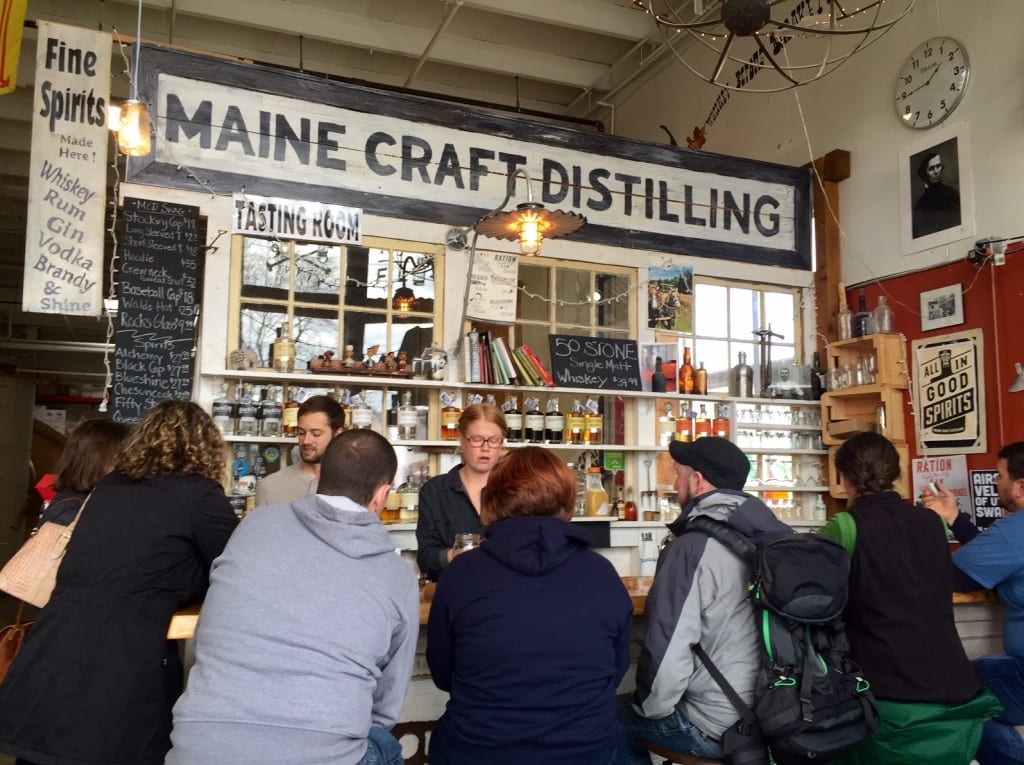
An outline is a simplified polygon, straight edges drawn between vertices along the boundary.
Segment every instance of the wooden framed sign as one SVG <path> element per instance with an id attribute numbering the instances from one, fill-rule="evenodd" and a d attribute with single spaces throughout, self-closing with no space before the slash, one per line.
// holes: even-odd
<path id="1" fill-rule="evenodd" d="M 929 455 L 977 453 L 987 453 L 986 425 L 984 414 L 985 402 L 983 344 L 980 329 L 938 337 L 913 341 L 915 408 L 918 453 Z"/>

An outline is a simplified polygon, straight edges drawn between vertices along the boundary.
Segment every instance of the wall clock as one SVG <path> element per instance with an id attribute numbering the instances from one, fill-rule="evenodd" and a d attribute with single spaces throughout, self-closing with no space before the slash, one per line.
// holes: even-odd
<path id="1" fill-rule="evenodd" d="M 967 53 L 963 45 L 949 37 L 935 37 L 925 41 L 912 52 L 901 69 L 896 82 L 895 101 L 897 115 L 906 126 L 920 129 L 932 127 L 944 120 L 956 109 L 964 94 L 969 78 L 969 63 Z"/>

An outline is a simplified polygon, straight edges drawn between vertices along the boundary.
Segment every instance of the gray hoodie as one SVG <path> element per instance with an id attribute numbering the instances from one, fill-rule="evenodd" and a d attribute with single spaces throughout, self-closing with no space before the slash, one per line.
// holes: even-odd
<path id="1" fill-rule="evenodd" d="M 758 498 L 723 488 L 695 498 L 685 510 L 684 515 L 669 528 L 679 536 L 663 551 L 645 608 L 646 625 L 636 677 L 637 687 L 634 705 L 640 715 L 659 720 L 677 709 L 704 733 L 716 739 L 738 719 L 738 713 L 709 673 L 695 658 L 690 647 L 699 642 L 741 697 L 750 704 L 759 661 L 756 627 L 751 606 L 747 599 L 748 566 L 718 541 L 702 533 L 682 533 L 687 519 L 701 514 L 728 523 L 757 544 L 765 538 L 795 533 L 790 527 L 778 520 Z"/>
<path id="2" fill-rule="evenodd" d="M 210 588 L 202 608 L 196 635 L 196 659 L 186 690 L 174 708 L 173 748 L 165 762 L 174 765 L 266 763 L 304 765 L 357 763 L 365 753 L 369 726 L 391 727 L 398 718 L 411 675 L 419 624 L 419 592 L 413 568 L 398 555 L 378 516 L 344 498 L 309 495 L 291 504 L 258 508 L 241 523 L 212 567 Z"/>

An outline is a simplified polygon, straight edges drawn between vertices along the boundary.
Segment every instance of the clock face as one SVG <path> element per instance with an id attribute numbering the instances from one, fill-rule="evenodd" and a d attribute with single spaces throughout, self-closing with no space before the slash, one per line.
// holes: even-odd
<path id="1" fill-rule="evenodd" d="M 939 123 L 952 113 L 962 98 L 968 82 L 969 64 L 966 51 L 960 43 L 950 37 L 935 37 L 924 42 L 910 55 L 901 70 L 896 82 L 895 101 L 897 114 L 904 125 L 913 128 L 929 128 Z"/>

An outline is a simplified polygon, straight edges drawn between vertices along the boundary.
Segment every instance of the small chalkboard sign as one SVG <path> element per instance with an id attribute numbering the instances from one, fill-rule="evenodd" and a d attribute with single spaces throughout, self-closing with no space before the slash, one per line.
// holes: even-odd
<path id="1" fill-rule="evenodd" d="M 552 363 L 552 375 L 557 386 L 632 391 L 641 391 L 637 342 L 629 339 L 598 338 L 583 336 L 553 334 L 549 337 Z"/>
<path id="2" fill-rule="evenodd" d="M 192 390 L 192 373 L 196 318 L 197 272 L 200 220 L 198 207 L 132 198 L 125 198 L 119 269 L 118 307 L 113 376 L 113 420 L 134 425 L 155 404 L 165 399 L 190 400 Z"/>

